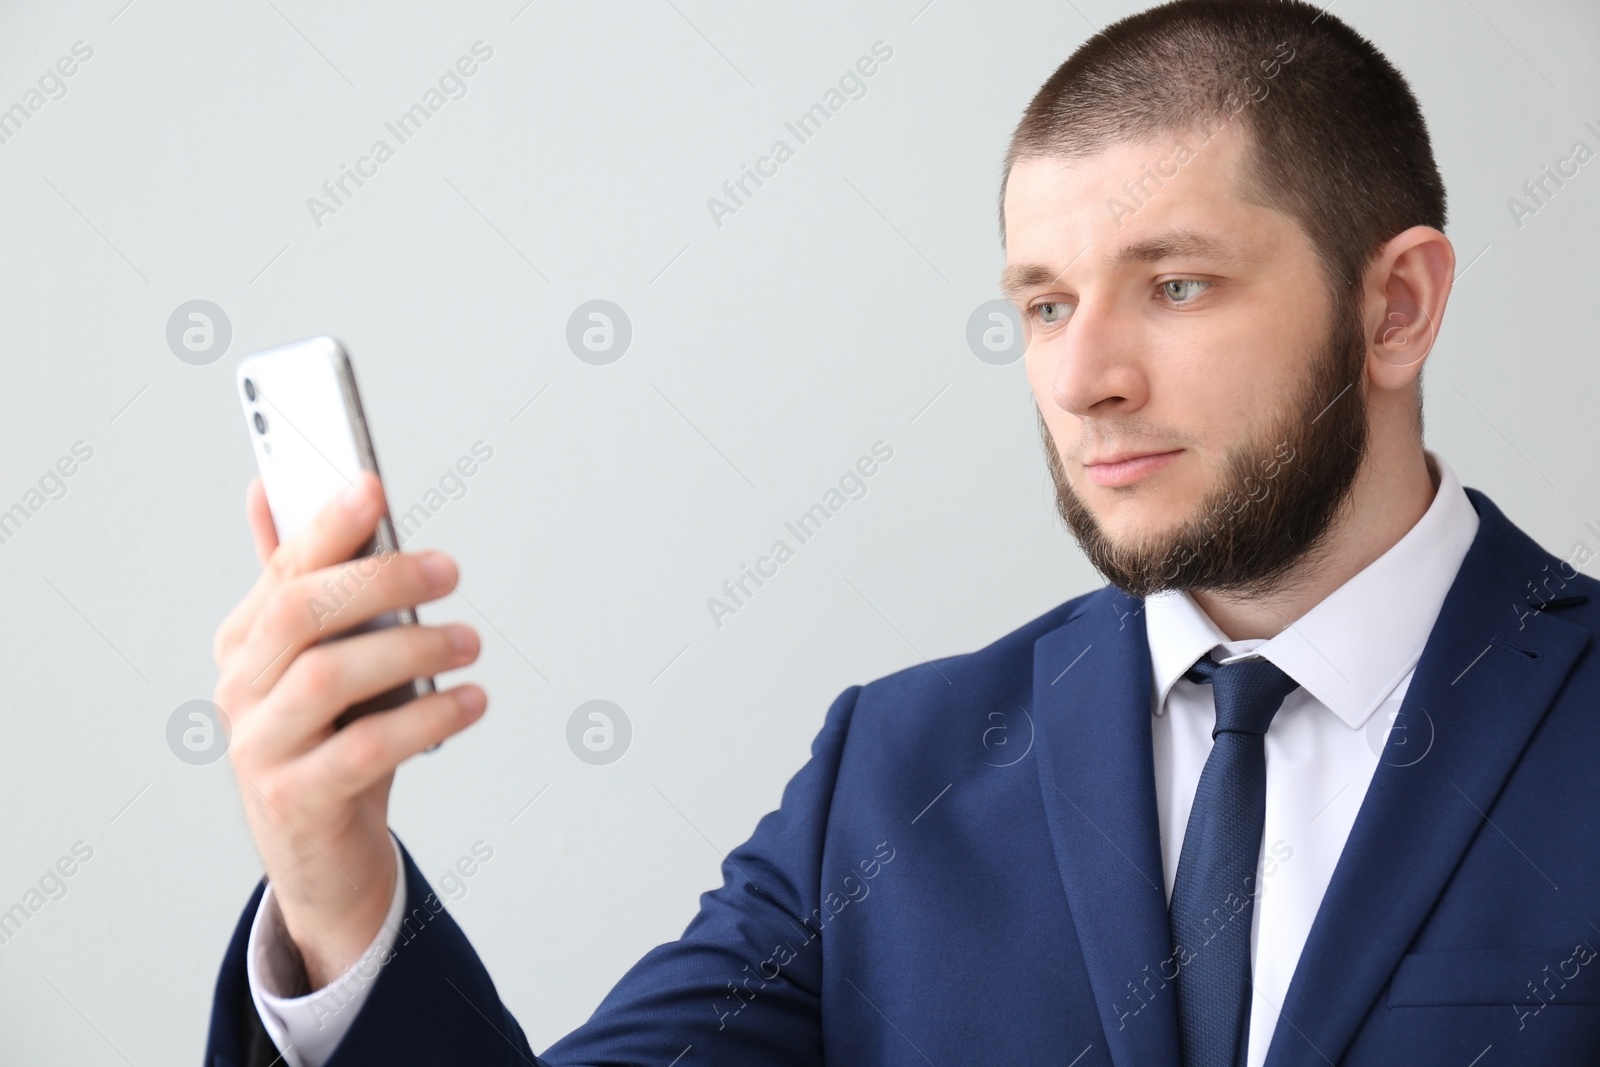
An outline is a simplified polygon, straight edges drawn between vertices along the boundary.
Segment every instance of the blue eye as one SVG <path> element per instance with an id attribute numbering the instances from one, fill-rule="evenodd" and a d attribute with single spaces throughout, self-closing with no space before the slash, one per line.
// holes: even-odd
<path id="1" fill-rule="evenodd" d="M 1062 320 L 1071 312 L 1071 306 L 1060 302 L 1046 302 L 1035 306 L 1041 321 L 1049 324 L 1053 324 Z"/>
<path id="2" fill-rule="evenodd" d="M 1182 292 L 1174 292 L 1173 287 L 1197 286 L 1202 287 L 1210 284 L 1204 281 L 1195 279 L 1175 279 L 1162 283 L 1163 293 L 1175 302 L 1185 302 Z M 1190 294 L 1197 295 L 1197 291 Z"/>

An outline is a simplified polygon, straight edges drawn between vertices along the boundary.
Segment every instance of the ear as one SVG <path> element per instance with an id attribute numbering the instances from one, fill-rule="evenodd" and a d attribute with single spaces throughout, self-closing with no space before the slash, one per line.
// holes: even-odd
<path id="1" fill-rule="evenodd" d="M 1363 321 L 1367 345 L 1366 378 L 1373 389 L 1384 391 L 1405 391 L 1413 386 L 1436 339 L 1453 282 L 1455 263 L 1454 247 L 1441 230 L 1419 224 L 1402 232 L 1386 242 L 1369 268 L 1366 279 Z"/>

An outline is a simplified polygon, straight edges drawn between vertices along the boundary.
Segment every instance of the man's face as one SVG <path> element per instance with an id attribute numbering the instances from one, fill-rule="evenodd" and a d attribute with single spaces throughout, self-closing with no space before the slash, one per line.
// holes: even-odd
<path id="1" fill-rule="evenodd" d="M 1114 145 L 1096 156 L 1074 161 L 1050 158 L 1021 161 L 1011 170 L 1005 200 L 1008 296 L 1021 308 L 1027 336 L 1026 370 L 1036 400 L 1061 513 L 1096 569 L 1133 596 L 1176 587 L 1258 595 L 1278 588 L 1329 528 L 1360 470 L 1368 437 L 1360 370 L 1366 350 L 1353 307 L 1336 308 L 1315 249 L 1287 215 L 1239 198 L 1243 137 L 1235 123 L 1205 143 L 1185 138 L 1193 156 L 1179 167 L 1170 152 L 1174 139 Z M 1147 179 L 1136 200 L 1125 187 L 1159 168 L 1163 185 Z M 1133 211 L 1115 219 L 1108 205 L 1114 198 Z"/>

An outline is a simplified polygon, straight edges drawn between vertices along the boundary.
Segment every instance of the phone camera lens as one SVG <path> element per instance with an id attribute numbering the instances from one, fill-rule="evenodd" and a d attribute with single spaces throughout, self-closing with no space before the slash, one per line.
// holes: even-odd
<path id="1" fill-rule="evenodd" d="M 261 413 L 258 411 L 253 414 L 254 425 L 259 434 L 266 434 L 266 421 Z"/>
<path id="2" fill-rule="evenodd" d="M 252 381 L 246 377 L 243 383 L 244 391 L 248 400 L 252 402 L 256 400 L 256 391 Z"/>

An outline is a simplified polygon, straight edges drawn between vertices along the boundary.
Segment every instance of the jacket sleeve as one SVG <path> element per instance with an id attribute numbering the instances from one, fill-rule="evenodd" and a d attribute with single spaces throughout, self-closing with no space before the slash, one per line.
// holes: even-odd
<path id="1" fill-rule="evenodd" d="M 848 728 L 860 687 L 851 686 L 832 702 L 807 762 L 784 788 L 780 806 L 761 819 L 751 837 L 724 858 L 722 886 L 702 894 L 698 911 L 679 939 L 653 948 L 621 978 L 586 1022 L 537 1057 L 473 949 L 403 847 L 408 913 L 370 994 L 325 1067 L 352 1067 L 373 1063 L 460 1063 L 562 1067 L 673 1063 L 693 1050 L 687 1062 L 755 1067 L 819 1067 L 823 1063 L 820 1010 L 823 940 L 817 931 L 828 820 Z M 259 885 L 236 929 L 217 982 L 205 1067 L 267 1067 L 277 1055 L 254 1010 L 245 973 L 245 943 L 261 892 Z"/>

